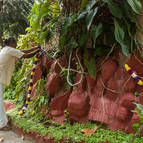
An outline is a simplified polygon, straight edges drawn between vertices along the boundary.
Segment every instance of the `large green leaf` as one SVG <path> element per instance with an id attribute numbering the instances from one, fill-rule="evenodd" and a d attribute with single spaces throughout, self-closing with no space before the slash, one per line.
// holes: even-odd
<path id="1" fill-rule="evenodd" d="M 86 50 L 84 53 L 84 63 L 87 68 L 90 75 L 94 78 L 96 77 L 96 66 L 94 65 L 96 65 L 94 57 L 93 59 L 92 57 L 89 61 L 88 58 L 88 54 Z"/>
<path id="2" fill-rule="evenodd" d="M 91 12 L 91 10 L 95 4 L 96 2 L 96 0 L 93 0 L 89 1 L 84 10 L 83 9 L 88 0 L 82 0 L 80 12 L 75 21 L 79 20 L 85 17 L 86 15 L 86 14 Z"/>
<path id="3" fill-rule="evenodd" d="M 141 25 L 140 25 L 138 21 L 136 21 L 136 25 L 137 27 L 140 31 L 141 32 L 143 33 L 143 29 Z"/>
<path id="4" fill-rule="evenodd" d="M 124 40 L 125 34 L 123 29 L 119 24 L 117 21 L 117 20 L 114 19 L 114 23 L 115 27 L 114 33 L 116 41 L 121 45 L 122 51 L 125 56 L 128 56 L 129 54 L 129 49 L 127 45 L 126 45 Z"/>
<path id="5" fill-rule="evenodd" d="M 93 58 L 91 58 L 87 66 L 89 74 L 94 78 L 96 77 L 96 71 L 95 64 L 96 66 L 95 62 L 95 59 Z"/>
<path id="6" fill-rule="evenodd" d="M 88 38 L 88 33 L 84 33 L 82 34 L 81 34 L 78 41 L 79 45 L 79 47 L 85 46 L 83 45 L 87 42 Z"/>
<path id="7" fill-rule="evenodd" d="M 129 49 L 127 45 L 123 43 L 121 44 L 122 52 L 125 56 L 129 56 Z"/>
<path id="8" fill-rule="evenodd" d="M 67 39 L 66 35 L 68 32 L 70 28 L 73 24 L 74 23 L 76 18 L 77 18 L 77 14 L 73 14 L 75 15 L 72 15 L 67 18 L 66 19 L 63 24 L 60 34 L 60 40 L 59 38 L 60 43 L 60 47 L 63 47 L 64 46 L 66 42 L 66 37 Z"/>
<path id="9" fill-rule="evenodd" d="M 136 104 L 137 108 L 141 111 L 143 117 L 143 105 L 139 104 Z"/>
<path id="10" fill-rule="evenodd" d="M 97 25 L 92 26 L 91 31 L 92 38 L 94 42 L 93 48 L 94 47 L 95 49 L 96 40 L 98 37 L 102 32 L 102 24 L 101 23 L 99 24 L 96 26 Z"/>
<path id="11" fill-rule="evenodd" d="M 114 19 L 114 23 L 115 27 L 114 33 L 116 41 L 118 41 L 121 45 L 123 42 L 125 34 L 124 31 L 117 21 L 117 20 Z"/>
<path id="12" fill-rule="evenodd" d="M 96 14 L 98 10 L 98 8 L 96 8 L 90 11 L 89 12 L 87 16 L 86 15 L 86 20 L 87 30 L 89 30 L 95 15 L 96 15 Z"/>
<path id="13" fill-rule="evenodd" d="M 94 0 L 90 0 L 87 5 L 86 7 L 86 11 L 90 11 L 96 3 L 98 1 Z"/>
<path id="14" fill-rule="evenodd" d="M 46 5 L 41 6 L 41 8 L 37 16 L 35 21 L 34 21 L 33 25 L 32 25 L 34 30 L 38 29 L 39 28 L 40 28 L 42 20 L 44 16 L 48 15 L 49 9 L 48 10 L 48 5 L 44 4 Z"/>
<path id="15" fill-rule="evenodd" d="M 141 3 L 137 0 L 127 0 L 128 3 L 131 7 L 135 13 L 140 14 L 142 7 Z"/>
<path id="16" fill-rule="evenodd" d="M 77 48 L 78 44 L 74 38 L 73 36 L 66 46 L 67 52 L 70 53 L 71 52 L 73 48 Z"/>
<path id="17" fill-rule="evenodd" d="M 122 3 L 123 7 L 122 7 L 124 14 L 125 17 L 128 17 L 125 19 L 128 20 L 127 18 L 128 18 L 134 23 L 136 23 L 137 22 L 136 15 L 126 0 L 122 1 Z"/>
<path id="18" fill-rule="evenodd" d="M 112 15 L 118 18 L 121 18 L 122 16 L 122 9 L 120 9 L 118 4 L 115 3 L 111 0 L 107 0 L 108 5 L 111 13 L 112 13 Z"/>
<path id="19" fill-rule="evenodd" d="M 84 11 L 80 13 L 77 17 L 75 21 L 77 21 L 85 17 L 88 12 L 86 11 Z"/>
<path id="20" fill-rule="evenodd" d="M 85 8 L 85 7 L 88 2 L 88 0 L 82 0 L 81 2 L 80 11 L 84 8 Z"/>

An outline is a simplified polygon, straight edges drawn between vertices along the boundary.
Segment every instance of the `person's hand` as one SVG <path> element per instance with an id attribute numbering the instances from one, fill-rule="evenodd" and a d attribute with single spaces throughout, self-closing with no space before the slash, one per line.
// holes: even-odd
<path id="1" fill-rule="evenodd" d="M 40 49 L 36 49 L 35 52 L 38 53 L 42 50 Z"/>
<path id="2" fill-rule="evenodd" d="M 37 46 L 35 47 L 37 51 L 38 49 L 40 51 L 41 50 L 41 46 Z"/>
<path id="3" fill-rule="evenodd" d="M 34 47 L 36 48 L 35 51 L 37 53 L 41 51 L 41 47 L 37 46 L 39 47 Z"/>

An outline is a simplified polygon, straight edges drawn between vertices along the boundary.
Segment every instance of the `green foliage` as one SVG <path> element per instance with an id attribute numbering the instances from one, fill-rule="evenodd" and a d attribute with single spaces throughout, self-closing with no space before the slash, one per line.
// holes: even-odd
<path id="1" fill-rule="evenodd" d="M 106 26 L 109 28 L 111 28 L 109 27 L 115 28 L 114 36 L 112 32 L 108 36 L 112 37 L 115 36 L 114 41 L 112 41 L 112 45 L 118 42 L 120 45 L 124 55 L 128 56 L 128 55 L 130 51 L 130 46 L 131 48 L 130 41 L 132 40 L 134 48 L 135 47 L 136 47 L 135 41 L 136 41 L 135 36 L 136 26 L 134 25 L 138 24 L 136 17 L 137 17 L 136 13 L 140 13 L 141 11 L 140 2 L 138 1 L 133 0 L 125 1 L 121 1 L 118 3 L 116 3 L 112 0 L 104 0 L 100 2 L 94 0 L 87 2 L 82 1 L 83 3 L 87 3 L 87 5 L 83 7 L 82 5 L 81 10 L 80 9 L 79 13 L 69 16 L 66 21 L 66 24 L 63 25 L 63 27 L 60 38 L 61 42 L 61 43 L 64 41 L 64 43 L 60 45 L 63 45 L 61 46 L 67 45 L 66 42 L 65 37 L 64 40 L 63 39 L 63 36 L 68 38 L 68 33 L 71 37 L 71 34 L 69 34 L 73 29 L 72 30 L 73 26 L 71 25 L 76 25 L 76 23 L 79 23 L 83 25 L 85 23 L 87 27 L 87 31 L 84 32 L 87 33 L 91 26 L 92 26 L 92 33 L 91 35 L 93 39 L 93 46 L 94 48 L 98 46 L 98 44 L 96 44 L 96 40 L 98 36 L 100 37 L 104 35 L 102 34 L 106 35 L 107 32 L 105 31 L 104 30 Z M 112 22 L 106 25 L 103 23 L 96 24 L 92 21 L 96 20 L 96 17 L 98 17 L 98 12 L 101 5 L 105 5 L 107 3 L 111 13 L 113 16 L 114 20 L 114 24 L 111 24 Z M 100 40 L 100 44 L 102 44 L 105 42 L 101 41 Z M 79 33 L 83 38 L 83 33 Z M 81 28 L 77 26 L 76 28 L 79 29 Z M 125 39 L 128 39 L 126 43 L 125 40 Z M 92 25 L 92 24 L 94 24 L 94 28 Z M 102 12 L 99 13 L 102 15 Z M 97 5 L 99 6 L 95 6 L 95 4 Z M 75 17 L 77 17 L 76 19 L 75 21 Z M 69 25 L 68 27 L 67 29 L 67 25 Z M 85 21 L 82 20 L 86 19 L 85 20 Z M 103 31 L 103 33 L 100 32 Z M 130 3 L 128 2 L 131 1 Z M 71 19 L 70 21 L 68 20 Z"/>
<path id="2" fill-rule="evenodd" d="M 86 47 L 89 39 L 92 39 L 92 48 L 95 48 L 96 53 L 95 54 L 97 59 L 100 56 L 107 54 L 113 45 L 116 45 L 116 48 L 120 48 L 125 56 L 128 56 L 130 52 L 137 48 L 136 29 L 136 25 L 142 30 L 138 22 L 137 18 L 137 14 L 141 13 L 141 6 L 140 1 L 131 0 L 116 2 L 112 0 L 106 0 L 98 1 L 94 0 L 88 1 L 83 0 L 81 3 L 81 7 L 78 13 L 76 13 L 72 14 L 67 17 L 62 19 L 62 27 L 59 40 L 60 42 L 59 47 L 60 45 L 60 49 L 64 49 L 65 48 L 68 53 L 69 53 L 76 48 L 89 48 L 87 47 Z M 96 76 L 92 74 L 95 73 L 94 67 L 95 63 L 92 59 L 89 63 L 86 59 L 84 59 L 84 63 L 87 68 L 88 68 L 88 72 L 94 76 Z M 109 13 L 109 17 L 105 17 L 106 20 L 110 19 L 110 21 L 108 22 L 100 21 L 100 17 L 104 19 L 101 15 L 105 16 L 105 13 Z M 102 9 L 102 7 L 109 7 L 109 12 L 106 8 L 106 10 Z M 109 47 L 107 51 L 106 47 Z M 99 21 L 96 21 L 96 17 L 97 19 Z"/>
<path id="3" fill-rule="evenodd" d="M 133 127 L 136 131 L 142 124 L 143 126 L 143 105 L 135 103 L 137 107 L 138 108 L 134 111 L 132 111 L 137 113 L 137 114 L 140 118 L 140 122 L 133 125 Z"/>
<path id="4" fill-rule="evenodd" d="M 128 3 L 131 7 L 135 13 L 140 14 L 142 7 L 141 3 L 137 0 L 127 0 Z"/>
<path id="5" fill-rule="evenodd" d="M 98 8 L 93 9 L 95 10 L 90 10 L 87 15 L 86 18 L 87 31 L 88 30 L 89 30 L 95 15 L 96 15 Z"/>
<path id="6" fill-rule="evenodd" d="M 88 39 L 88 33 L 82 33 L 79 38 L 78 43 L 79 48 L 80 47 L 84 46 Z"/>
<path id="7" fill-rule="evenodd" d="M 22 116 L 17 116 L 18 110 L 17 108 L 11 110 L 6 113 L 11 117 L 12 117 L 14 125 L 21 128 L 24 128 L 25 132 L 34 131 L 36 131 L 39 135 L 40 136 L 45 136 L 48 132 L 49 136 L 53 136 L 55 141 L 57 142 L 64 137 L 65 141 L 68 142 L 72 143 L 73 142 L 79 142 L 83 140 L 88 143 L 96 143 L 103 142 L 107 141 L 111 143 L 129 143 L 130 139 L 132 136 L 132 134 L 126 134 L 120 131 L 111 131 L 100 125 L 94 123 L 82 124 L 78 124 L 78 123 L 71 125 L 68 123 L 61 124 L 55 123 L 50 122 L 52 121 L 42 122 L 44 123 L 39 122 L 39 120 L 34 121 L 30 118 L 20 117 Z M 96 127 L 97 125 L 98 127 L 98 128 L 96 132 L 92 135 L 88 136 L 82 135 L 84 134 L 80 131 L 83 129 L 88 129 L 86 128 L 92 129 Z M 141 137 L 139 137 L 135 139 L 134 143 L 142 143 L 143 138 Z"/>
<path id="8" fill-rule="evenodd" d="M 122 11 L 118 4 L 115 3 L 111 0 L 105 0 L 106 3 L 107 1 L 110 11 L 114 17 L 121 18 L 123 16 Z"/>
<path id="9" fill-rule="evenodd" d="M 41 44 L 50 40 L 50 39 L 55 37 L 55 29 L 60 26 L 62 28 L 60 29 L 59 46 L 60 50 L 66 49 L 69 54 L 73 49 L 80 48 L 86 48 L 89 39 L 92 39 L 92 46 L 97 53 L 95 53 L 97 59 L 100 56 L 107 54 L 108 50 L 104 47 L 110 47 L 109 50 L 114 45 L 122 50 L 123 54 L 127 57 L 131 51 L 137 47 L 136 40 L 137 42 L 136 35 L 136 25 L 140 27 L 137 21 L 137 16 L 141 11 L 141 5 L 139 1 L 131 0 L 116 2 L 116 3 L 112 0 L 106 0 L 98 1 L 92 0 L 90 1 L 82 0 L 81 5 L 79 12 L 72 14 L 67 17 L 60 17 L 60 5 L 58 1 L 54 0 L 47 1 L 43 1 L 35 2 L 31 11 L 31 14 L 29 15 L 30 27 L 27 28 L 27 34 L 19 40 L 22 41 L 19 45 L 22 47 L 28 47 L 32 46 L 34 42 Z M 109 11 L 106 11 L 111 16 L 107 18 L 111 20 L 108 24 L 101 21 L 96 21 L 99 15 L 104 15 L 105 11 L 101 10 L 103 6 L 109 7 Z M 84 58 L 84 63 L 88 70 L 91 75 L 95 77 L 95 63 L 92 58 L 89 62 Z M 104 42 L 106 37 L 106 43 Z"/>
<path id="10" fill-rule="evenodd" d="M 122 47 L 122 51 L 125 56 L 128 56 L 129 54 L 129 50 L 127 46 L 124 42 L 125 38 L 124 40 L 125 36 L 125 34 L 123 29 L 116 20 L 114 20 L 115 30 L 114 32 L 116 41 L 119 43 L 120 43 L 121 47 Z"/>
<path id="11" fill-rule="evenodd" d="M 99 37 L 102 32 L 102 24 L 100 22 L 97 26 L 95 25 L 92 26 L 91 31 L 92 38 L 94 43 L 93 44 L 93 48 L 95 48 L 96 43 L 96 39 Z"/>
<path id="12" fill-rule="evenodd" d="M 71 37 L 70 41 L 69 42 L 66 46 L 68 54 L 69 52 L 70 54 L 73 48 L 77 48 L 78 45 L 74 38 L 75 37 Z"/>
<path id="13" fill-rule="evenodd" d="M 59 4 L 57 0 L 53 0 L 47 1 L 44 0 L 44 1 L 35 2 L 31 11 L 31 13 L 28 17 L 28 18 L 30 22 L 30 27 L 29 27 L 26 29 L 27 33 L 23 38 L 22 36 L 21 42 L 22 40 L 21 46 L 23 47 L 31 44 L 32 45 L 34 41 L 35 42 L 38 44 L 41 44 L 46 41 L 47 42 L 52 38 L 53 38 L 55 34 L 54 33 L 56 29 L 56 23 L 58 23 L 58 19 L 60 11 L 60 9 Z"/>
<path id="14" fill-rule="evenodd" d="M 32 118 L 27 118 L 19 116 L 18 117 L 18 112 L 21 105 L 18 105 L 17 107 L 7 112 L 7 116 L 8 115 L 12 118 L 13 122 L 13 123 L 16 127 L 23 128 L 24 128 L 25 133 L 26 132 L 33 131 L 39 132 L 37 133 L 41 136 L 43 136 L 47 134 L 47 128 L 44 127 L 39 121 L 40 120 L 37 120 L 33 121 Z"/>
<path id="15" fill-rule="evenodd" d="M 67 39 L 66 35 L 67 36 L 69 30 L 72 26 L 77 17 L 76 13 L 75 15 L 72 15 L 64 19 L 62 24 L 61 35 L 59 41 L 59 45 L 62 50 L 65 45 L 65 49 L 66 47 L 66 43 Z"/>
<path id="16" fill-rule="evenodd" d="M 138 123 L 133 124 L 133 129 L 137 130 L 135 134 L 136 135 L 133 135 L 130 141 L 130 143 L 133 143 L 138 136 L 140 136 L 140 135 L 143 130 L 143 106 L 140 104 L 135 103 L 137 107 L 138 108 L 134 111 L 132 112 L 136 112 L 140 119 L 140 122 Z"/>
<path id="17" fill-rule="evenodd" d="M 0 14 L 0 39 L 2 35 L 3 37 L 3 34 L 8 35 L 13 35 L 18 36 L 19 34 L 23 34 L 25 33 L 25 29 L 28 25 L 27 16 L 29 15 L 30 11 L 31 7 L 32 9 L 33 0 L 5 0 L 7 1 L 3 1 L 2 12 Z"/>
<path id="18" fill-rule="evenodd" d="M 34 96 L 35 97 L 32 97 L 31 101 L 28 106 L 23 117 L 30 118 L 35 121 L 38 121 L 36 120 L 40 121 L 45 119 L 44 113 L 48 107 L 48 104 L 49 98 L 45 90 L 44 86 L 46 82 L 47 81 L 43 79 L 39 79 L 41 80 L 37 81 L 36 90 Z"/>
<path id="19" fill-rule="evenodd" d="M 88 56 L 88 54 L 86 50 L 84 53 L 84 63 L 87 68 L 90 75 L 94 78 L 96 77 L 96 72 L 95 59 L 93 58 L 92 57 L 89 61 Z"/>
<path id="20" fill-rule="evenodd" d="M 88 0 L 82 0 L 80 8 L 81 11 L 84 7 L 85 9 L 86 3 L 87 5 Z"/>

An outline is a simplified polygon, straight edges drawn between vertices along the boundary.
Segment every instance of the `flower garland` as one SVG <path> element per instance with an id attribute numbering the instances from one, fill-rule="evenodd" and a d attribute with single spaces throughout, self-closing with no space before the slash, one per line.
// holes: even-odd
<path id="1" fill-rule="evenodd" d="M 28 89 L 28 93 L 27 97 L 26 102 L 24 105 L 24 106 L 18 114 L 21 115 L 24 113 L 26 108 L 27 108 L 30 101 L 32 91 L 33 83 L 33 77 L 36 67 L 36 66 L 38 62 L 39 57 L 38 53 L 35 57 L 34 65 L 30 76 L 30 81 Z"/>
<path id="2" fill-rule="evenodd" d="M 132 79 L 133 77 L 136 82 L 137 80 L 137 84 L 142 86 L 143 85 L 143 81 L 139 78 L 135 71 L 132 70 L 131 67 L 129 67 L 126 63 L 124 66 L 126 70 L 132 77 Z"/>

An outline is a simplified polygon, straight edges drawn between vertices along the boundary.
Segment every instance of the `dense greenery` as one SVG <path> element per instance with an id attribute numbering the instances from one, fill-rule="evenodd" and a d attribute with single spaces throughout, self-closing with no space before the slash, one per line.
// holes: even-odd
<path id="1" fill-rule="evenodd" d="M 4 0 L 3 3 L 2 7 L 1 5 L 0 20 L 0 38 L 1 40 L 2 36 L 13 35 L 18 36 L 20 34 L 25 34 L 25 29 L 28 25 L 27 17 L 30 13 L 31 7 L 32 9 L 33 1 L 34 0 Z"/>
<path id="2" fill-rule="evenodd" d="M 133 135 L 131 134 L 126 134 L 120 131 L 111 131 L 102 126 L 98 124 L 88 122 L 90 123 L 86 124 L 79 124 L 77 123 L 73 125 L 71 125 L 68 123 L 63 124 L 53 123 L 49 121 L 43 122 L 45 123 L 40 123 L 39 120 L 33 120 L 32 118 L 28 118 L 22 117 L 17 116 L 18 110 L 16 109 L 10 110 L 7 114 L 11 116 L 13 120 L 15 125 L 21 128 L 24 128 L 25 131 L 28 132 L 32 130 L 38 132 L 39 136 L 44 136 L 48 133 L 55 138 L 53 139 L 58 142 L 60 140 L 64 137 L 66 141 L 71 143 L 76 141 L 77 142 L 84 140 L 88 143 L 96 143 L 101 142 L 108 141 L 111 143 L 129 143 L 129 142 Z M 88 129 L 86 128 L 92 129 L 97 126 L 98 126 L 98 128 L 96 132 L 92 135 L 88 136 L 83 135 L 82 131 L 80 130 L 84 129 Z M 142 143 L 143 138 L 142 137 L 138 138 L 140 137 L 136 138 L 134 143 Z"/>
<path id="3" fill-rule="evenodd" d="M 69 16 L 64 16 L 62 13 L 62 2 L 58 2 L 57 0 L 52 0 L 50 1 L 45 1 L 35 2 L 29 17 L 30 23 L 30 27 L 27 28 L 27 35 L 21 38 L 22 43 L 21 46 L 24 47 L 34 42 L 44 45 L 44 42 L 49 42 L 53 38 L 59 37 L 59 45 L 57 45 L 61 52 L 65 49 L 69 54 L 73 50 L 78 49 L 83 50 L 84 64 L 90 74 L 94 77 L 96 76 L 94 59 L 107 54 L 110 51 L 114 51 L 118 49 L 122 51 L 125 56 L 128 56 L 130 52 L 138 49 L 139 42 L 136 36 L 136 31 L 137 31 L 136 27 L 142 31 L 141 27 L 138 22 L 137 17 L 141 12 L 141 4 L 139 1 L 131 2 L 129 0 L 125 1 L 123 0 L 119 1 L 109 0 L 89 0 L 91 1 L 86 0 L 82 0 L 80 8 L 77 13 L 70 13 Z M 93 52 L 93 57 L 88 61 L 87 49 L 91 48 Z M 58 37 L 58 32 L 60 34 Z"/>

